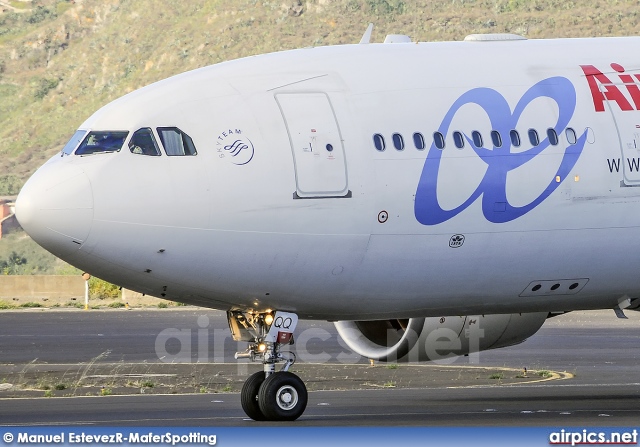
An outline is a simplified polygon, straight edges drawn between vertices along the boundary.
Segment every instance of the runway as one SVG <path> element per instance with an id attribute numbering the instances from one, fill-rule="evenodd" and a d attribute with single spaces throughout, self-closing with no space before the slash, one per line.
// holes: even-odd
<path id="1" fill-rule="evenodd" d="M 637 426 L 640 415 L 640 396 L 638 385 L 621 384 L 614 386 L 598 387 L 586 386 L 540 386 L 521 388 L 440 389 L 422 390 L 411 389 L 311 392 L 306 412 L 294 425 L 299 426 L 572 426 Z M 195 395 L 166 395 L 22 399 L 1 402 L 0 417 L 3 425 L 98 425 L 121 426 L 254 426 L 283 425 L 248 420 L 241 410 L 239 394 L 213 395 Z"/>
<path id="2" fill-rule="evenodd" d="M 629 320 L 617 320 L 612 311 L 571 314 L 550 319 L 537 334 L 521 345 L 481 353 L 475 358 L 462 358 L 452 365 L 463 369 L 471 362 L 472 367 L 506 367 L 565 371 L 575 377 L 562 380 L 508 384 L 468 378 L 444 381 L 440 378 L 421 387 L 328 391 L 311 391 L 306 412 L 294 425 L 303 426 L 636 426 L 640 416 L 640 379 L 637 372 L 640 361 L 640 313 L 628 312 Z M 164 348 L 158 353 L 158 338 L 162 332 L 172 328 L 191 337 L 189 359 L 193 362 L 229 361 L 239 346 L 228 338 L 220 340 L 227 321 L 222 313 L 191 309 L 176 311 L 37 311 L 0 313 L 0 369 L 18 368 L 27 363 L 85 364 L 105 362 L 142 363 L 161 366 L 167 355 L 187 357 L 180 346 L 171 348 L 172 340 L 165 340 Z M 249 426 L 280 425 L 247 420 L 242 411 L 238 393 L 69 397 L 19 399 L 3 398 L 0 390 L 0 425 L 63 425 L 192 426 Z M 304 363 L 305 356 L 310 360 L 321 358 L 348 374 L 357 368 L 340 361 L 346 358 L 364 368 L 368 360 L 355 357 L 338 342 L 331 323 L 301 322 L 298 333 L 308 335 L 297 348 L 304 374 L 312 374 L 313 365 Z M 205 354 L 199 345 L 208 344 L 209 353 Z"/>

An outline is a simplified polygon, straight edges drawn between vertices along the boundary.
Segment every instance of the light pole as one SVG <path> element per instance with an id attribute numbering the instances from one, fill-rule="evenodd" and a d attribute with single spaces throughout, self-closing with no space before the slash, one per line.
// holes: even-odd
<path id="1" fill-rule="evenodd" d="M 91 277 L 91 275 L 86 272 L 82 274 L 82 276 L 85 281 L 85 303 L 84 310 L 88 310 L 90 308 L 88 307 L 89 301 L 89 281 Z"/>

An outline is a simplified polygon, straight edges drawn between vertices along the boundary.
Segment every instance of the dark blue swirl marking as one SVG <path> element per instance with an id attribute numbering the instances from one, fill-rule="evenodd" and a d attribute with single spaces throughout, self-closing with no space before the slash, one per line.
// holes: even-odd
<path id="1" fill-rule="evenodd" d="M 490 149 L 475 146 L 472 139 L 465 135 L 466 140 L 477 155 L 488 166 L 485 175 L 477 188 L 466 201 L 454 209 L 446 210 L 440 206 L 437 196 L 437 185 L 441 159 L 443 152 L 432 144 L 427 156 L 416 192 L 414 212 L 417 220 L 423 225 L 434 225 L 442 223 L 456 216 L 481 197 L 483 214 L 487 220 L 493 223 L 504 223 L 517 219 L 535 208 L 554 192 L 574 167 L 583 150 L 587 134 L 585 130 L 576 143 L 567 147 L 558 169 L 547 186 L 538 197 L 528 204 L 519 207 L 513 206 L 508 202 L 506 189 L 507 173 L 527 163 L 540 154 L 550 145 L 548 138 L 541 141 L 539 145 L 522 152 L 512 153 L 510 138 L 503 138 L 503 146 Z M 499 131 L 501 135 L 509 135 L 510 129 L 515 129 L 523 112 L 532 101 L 540 97 L 547 97 L 552 99 L 558 104 L 559 116 L 554 128 L 559 135 L 566 128 L 574 113 L 576 105 L 576 94 L 574 86 L 568 79 L 561 77 L 553 77 L 539 82 L 530 88 L 519 101 L 512 114 L 509 104 L 501 94 L 491 88 L 476 88 L 465 93 L 453 104 L 445 116 L 438 130 L 442 135 L 447 135 L 452 121 L 459 109 L 466 104 L 477 104 L 485 111 L 490 120 L 492 129 Z M 555 181 L 558 175 L 561 182 Z"/>
<path id="2" fill-rule="evenodd" d="M 249 148 L 249 146 L 241 140 L 236 140 L 235 142 L 230 145 L 224 146 L 224 150 L 229 151 L 231 156 L 235 157 L 241 153 L 244 150 Z"/>

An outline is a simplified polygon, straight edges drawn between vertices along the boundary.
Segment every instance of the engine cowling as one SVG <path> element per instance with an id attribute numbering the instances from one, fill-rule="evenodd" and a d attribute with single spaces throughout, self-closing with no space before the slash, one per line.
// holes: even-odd
<path id="1" fill-rule="evenodd" d="M 640 298 L 630 300 L 629 306 L 624 310 L 626 310 L 627 309 L 636 311 L 640 311 Z"/>
<path id="2" fill-rule="evenodd" d="M 549 315 L 545 313 L 505 314 L 476 316 L 464 316 L 366 321 L 339 321 L 335 323 L 338 332 L 350 349 L 359 354 L 371 359 L 387 362 L 440 361 L 471 353 L 519 344 L 537 332 Z"/>

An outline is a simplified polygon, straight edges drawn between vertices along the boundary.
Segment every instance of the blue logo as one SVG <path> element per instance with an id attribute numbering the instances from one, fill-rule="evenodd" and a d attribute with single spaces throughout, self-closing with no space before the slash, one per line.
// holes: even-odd
<path id="1" fill-rule="evenodd" d="M 253 144 L 245 135 L 244 137 L 242 130 L 233 128 L 226 131 L 221 132 L 217 139 L 216 143 L 218 155 L 220 158 L 224 158 L 236 165 L 246 165 L 253 159 L 255 151 Z"/>
<path id="2" fill-rule="evenodd" d="M 245 140 L 238 139 L 231 144 L 224 146 L 224 150 L 232 157 L 232 162 L 235 164 L 242 165 L 246 164 L 252 160 L 254 153 L 254 149 L 251 141 L 247 139 Z"/>
<path id="3" fill-rule="evenodd" d="M 539 145 L 520 152 L 511 152 L 511 138 L 504 138 L 503 146 L 490 149 L 475 146 L 473 140 L 465 134 L 465 139 L 477 155 L 487 166 L 486 172 L 478 187 L 465 202 L 455 208 L 447 210 L 441 207 L 437 197 L 437 183 L 443 151 L 437 148 L 434 142 L 430 147 L 417 188 L 415 200 L 415 217 L 422 225 L 434 225 L 442 223 L 456 216 L 481 197 L 482 203 L 482 211 L 486 219 L 493 223 L 504 223 L 517 219 L 535 208 L 554 192 L 574 167 L 583 150 L 587 134 L 586 129 L 576 143 L 567 147 L 562 158 L 559 168 L 540 195 L 528 204 L 521 206 L 512 206 L 507 199 L 507 176 L 509 172 L 525 164 L 543 152 L 550 144 L 548 137 L 541 141 Z M 459 109 L 466 104 L 476 104 L 484 110 L 490 120 L 492 128 L 504 136 L 508 136 L 510 131 L 515 128 L 523 112 L 530 103 L 540 97 L 552 98 L 558 105 L 558 118 L 554 128 L 557 134 L 563 133 L 574 113 L 576 105 L 576 94 L 574 86 L 568 79 L 561 77 L 553 77 L 541 81 L 530 88 L 522 97 L 512 112 L 505 98 L 495 90 L 488 88 L 476 88 L 465 93 L 451 106 L 437 131 L 447 136 L 452 121 Z"/>

